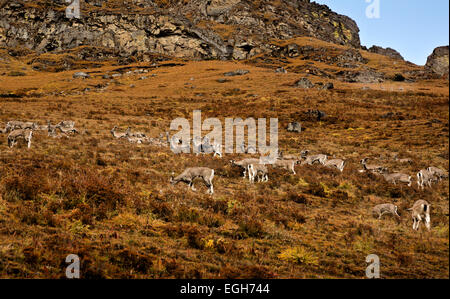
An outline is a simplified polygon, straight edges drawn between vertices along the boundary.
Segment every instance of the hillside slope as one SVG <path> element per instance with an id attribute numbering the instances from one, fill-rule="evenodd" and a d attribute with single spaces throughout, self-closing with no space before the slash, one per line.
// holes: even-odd
<path id="1" fill-rule="evenodd" d="M 67 51 L 40 54 L 23 49 L 0 50 L 0 129 L 10 120 L 34 121 L 41 125 L 67 120 L 75 121 L 80 134 L 51 138 L 46 130 L 36 131 L 30 150 L 22 142 L 12 149 L 7 146 L 7 134 L 0 133 L 0 278 L 64 278 L 67 254 L 77 254 L 81 258 L 83 278 L 365 278 L 366 256 L 375 253 L 381 258 L 381 278 L 449 278 L 449 180 L 443 180 L 422 191 L 414 181 L 412 186 L 388 184 L 381 176 L 361 172 L 360 160 L 366 156 L 374 163 L 414 176 L 419 170 L 432 165 L 449 171 L 449 80 L 435 77 L 423 78 L 424 68 L 385 56 L 307 37 L 300 38 L 269 41 L 274 50 L 243 61 L 196 61 L 151 55 L 148 62 L 122 58 L 96 47 L 83 46 Z M 174 154 L 168 148 L 145 144 L 133 144 L 124 139 L 113 139 L 110 130 L 116 125 L 121 133 L 128 127 L 154 138 L 165 132 L 174 118 L 183 117 L 191 121 L 194 108 L 202 110 L 202 118 L 279 118 L 279 147 L 287 154 L 297 154 L 304 149 L 347 161 L 343 172 L 317 165 L 297 166 L 295 175 L 282 170 L 269 170 L 269 182 L 250 184 L 228 160 L 251 156 L 243 154 L 227 154 L 221 159 L 210 155 Z M 214 195 L 207 195 L 205 186 L 198 181 L 196 193 L 182 184 L 169 185 L 170 177 L 193 165 L 215 168 Z M 408 208 L 419 198 L 431 202 L 432 231 L 413 231 Z M 387 216 L 380 220 L 372 217 L 371 208 L 385 201 L 399 205 L 400 221 Z M 300 134 L 286 131 L 287 123 L 299 121 L 305 130 Z M 326 112 L 326 117 L 318 121 L 307 112 L 316 109 Z M 250 71 L 242 76 L 227 76 L 223 74 L 240 69 Z M 303 78 L 315 85 L 303 89 L 297 82 Z M 91 76 L 85 79 L 72 77 L 79 70 Z M 410 158 L 412 163 L 402 163 L 394 158 Z"/>

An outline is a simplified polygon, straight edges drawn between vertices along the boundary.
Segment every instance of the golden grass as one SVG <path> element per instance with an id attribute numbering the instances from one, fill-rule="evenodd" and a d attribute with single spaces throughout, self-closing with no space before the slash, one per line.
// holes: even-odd
<path id="1" fill-rule="evenodd" d="M 448 278 L 449 261 L 448 240 L 448 181 L 441 182 L 433 189 L 422 192 L 417 187 L 391 186 L 376 176 L 358 173 L 360 158 L 367 157 L 394 170 L 414 174 L 420 169 L 432 165 L 448 169 L 448 82 L 438 79 L 412 83 L 386 83 L 370 85 L 372 90 L 361 90 L 360 85 L 332 81 L 336 88 L 330 91 L 302 90 L 290 86 L 301 74 L 275 74 L 273 70 L 242 62 L 173 60 L 178 66 L 151 68 L 149 62 L 129 65 L 132 70 L 149 66 L 149 73 L 125 75 L 115 79 L 102 79 L 102 74 L 119 72 L 120 67 L 107 63 L 99 68 L 82 70 L 91 73 L 90 80 L 72 79 L 75 70 L 55 73 L 32 71 L 26 62 L 10 57 L 10 63 L 0 62 L 0 95 L 0 124 L 16 118 L 42 123 L 73 119 L 81 133 L 66 139 L 53 139 L 37 132 L 30 151 L 22 145 L 9 150 L 4 133 L 0 136 L 0 277 L 64 278 L 65 258 L 70 253 L 78 254 L 82 262 L 82 278 L 99 278 L 365 278 L 366 254 L 374 253 L 380 255 L 382 278 Z M 297 167 L 297 175 L 290 175 L 280 170 L 270 172 L 268 183 L 248 184 L 227 161 L 239 158 L 243 155 L 226 155 L 222 160 L 210 156 L 174 155 L 167 149 L 113 140 L 109 131 L 115 124 L 125 129 L 128 125 L 155 138 L 168 128 L 171 120 L 177 117 L 191 118 L 193 109 L 202 109 L 202 119 L 209 117 L 275 117 L 279 118 L 280 146 L 285 152 L 296 153 L 305 148 L 347 160 L 347 166 L 343 173 L 317 166 Z M 179 173 L 187 166 L 206 165 L 216 170 L 214 196 L 205 195 L 206 187 L 197 183 L 197 192 L 188 191 L 184 185 L 171 186 L 168 181 L 172 171 Z M 432 202 L 432 232 L 413 232 L 407 209 L 418 198 Z M 371 217 L 370 208 L 382 202 L 393 202 L 399 206 L 403 221 L 399 223 L 388 217 L 380 221 Z M 317 108 L 327 112 L 328 118 L 319 123 L 300 119 L 304 110 Z M 242 68 L 250 70 L 250 74 L 230 78 L 230 82 L 218 83 L 224 72 Z M 301 120 L 307 130 L 301 134 L 288 133 L 285 129 L 287 122 Z M 373 68 L 385 63 L 379 55 L 363 53 Z M 411 164 L 401 165 L 391 159 L 393 152 L 415 161 Z M 26 76 L 8 76 L 9 71 L 22 70 Z M 393 119 L 380 118 L 388 112 L 395 112 Z M 290 64 L 304 63 L 293 59 Z"/>

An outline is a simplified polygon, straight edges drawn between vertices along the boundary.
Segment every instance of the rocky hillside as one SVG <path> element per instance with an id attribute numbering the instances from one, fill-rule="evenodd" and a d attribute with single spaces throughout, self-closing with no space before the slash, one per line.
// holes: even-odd
<path id="1" fill-rule="evenodd" d="M 391 58 L 400 60 L 404 60 L 404 59 L 400 53 L 394 49 L 387 47 L 389 48 L 383 48 L 375 45 L 368 49 L 370 52 L 378 54 L 387 56 Z"/>
<path id="2" fill-rule="evenodd" d="M 448 77 L 449 71 L 449 46 L 442 46 L 444 47 L 439 47 L 434 50 L 432 54 L 428 57 L 425 67 L 435 73 L 441 76 L 447 75 Z"/>
<path id="3" fill-rule="evenodd" d="M 141 55 L 144 61 L 148 53 L 156 53 L 179 57 L 206 59 L 246 59 L 264 51 L 270 51 L 270 39 L 287 39 L 299 36 L 310 36 L 335 43 L 360 48 L 359 30 L 355 22 L 349 18 L 335 13 L 326 6 L 305 0 L 292 1 L 288 0 L 265 1 L 213 0 L 206 1 L 140 0 L 81 0 L 81 17 L 69 19 L 65 15 L 66 4 L 64 0 L 40 0 L 36 1 L 20 0 L 18 1 L 0 1 L 0 46 L 10 48 L 25 47 L 39 53 L 66 50 L 85 45 L 105 48 L 120 56 Z"/>

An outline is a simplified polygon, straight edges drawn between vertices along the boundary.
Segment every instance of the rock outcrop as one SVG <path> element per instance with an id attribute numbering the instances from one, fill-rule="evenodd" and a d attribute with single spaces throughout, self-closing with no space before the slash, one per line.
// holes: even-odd
<path id="1" fill-rule="evenodd" d="M 426 65 L 425 64 L 426 69 L 427 69 L 440 76 L 444 76 L 449 74 L 449 46 L 442 46 L 444 47 L 439 47 L 434 50 L 432 54 L 428 57 Z"/>
<path id="2" fill-rule="evenodd" d="M 393 59 L 401 60 L 405 60 L 404 59 L 400 53 L 394 49 L 387 47 L 389 48 L 383 48 L 375 45 L 368 49 L 369 53 L 370 52 L 382 55 L 387 56 Z"/>
<path id="3" fill-rule="evenodd" d="M 146 53 L 198 59 L 247 59 L 270 48 L 269 41 L 273 39 L 287 39 L 299 36 L 309 36 L 336 43 L 360 48 L 359 30 L 355 22 L 349 18 L 335 13 L 326 6 L 305 0 L 294 1 L 288 0 L 273 1 L 205 0 L 180 1 L 168 0 L 141 0 L 125 1 L 103 0 L 86 0 L 81 2 L 81 18 L 67 18 L 65 11 L 67 5 L 64 0 L 18 0 L 16 1 L 0 1 L 0 46 L 9 48 L 24 47 L 40 53 L 68 50 L 81 46 L 102 47 L 118 55 L 127 56 Z"/>

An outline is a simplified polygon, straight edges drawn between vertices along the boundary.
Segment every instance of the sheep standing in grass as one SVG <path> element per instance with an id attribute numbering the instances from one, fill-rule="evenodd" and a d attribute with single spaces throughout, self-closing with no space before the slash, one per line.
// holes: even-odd
<path id="1" fill-rule="evenodd" d="M 282 160 L 300 160 L 300 159 L 297 155 L 293 155 L 291 154 L 285 155 L 283 151 L 280 151 L 279 156 L 278 158 Z"/>
<path id="2" fill-rule="evenodd" d="M 222 145 L 217 142 L 215 142 L 211 143 L 209 138 L 206 136 L 205 135 L 201 144 L 201 151 L 206 154 L 213 153 L 213 157 L 217 156 L 216 155 L 220 158 L 222 157 Z"/>
<path id="3" fill-rule="evenodd" d="M 127 138 L 127 133 L 122 133 L 116 132 L 116 131 L 118 127 L 116 126 L 115 125 L 111 131 L 112 136 L 117 139 L 123 138 Z"/>
<path id="4" fill-rule="evenodd" d="M 268 170 L 266 166 L 262 164 L 249 164 L 248 167 L 249 181 L 254 184 L 256 176 L 258 178 L 258 182 L 267 182 L 268 180 Z"/>
<path id="5" fill-rule="evenodd" d="M 417 174 L 417 181 L 418 187 L 424 190 L 424 185 L 428 185 L 428 187 L 432 188 L 432 182 L 436 180 L 436 177 L 430 171 L 426 170 L 420 170 Z"/>
<path id="6" fill-rule="evenodd" d="M 324 154 L 310 155 L 308 155 L 309 151 L 307 150 L 303 150 L 301 153 L 301 158 L 305 160 L 300 164 L 304 165 L 306 164 L 311 165 L 315 164 L 317 162 L 323 165 L 325 164 L 325 162 L 328 158 L 328 156 Z"/>
<path id="7" fill-rule="evenodd" d="M 186 182 L 193 191 L 197 191 L 194 187 L 194 180 L 198 178 L 202 179 L 205 184 L 208 188 L 208 193 L 213 194 L 214 192 L 213 185 L 212 181 L 214 177 L 214 170 L 206 167 L 189 167 L 191 168 L 186 168 L 184 172 L 174 178 L 173 175 L 170 179 L 170 184 L 175 185 L 180 182 Z"/>
<path id="8" fill-rule="evenodd" d="M 427 201 L 423 200 L 419 200 L 414 203 L 413 208 L 407 209 L 412 212 L 413 225 L 413 229 L 415 230 L 419 230 L 420 223 L 423 219 L 426 227 L 429 231 L 431 229 L 430 216 L 430 205 Z"/>
<path id="9" fill-rule="evenodd" d="M 445 171 L 439 168 L 435 167 L 428 167 L 426 170 L 437 178 L 439 181 L 443 179 L 448 179 L 449 176 L 448 175 Z"/>
<path id="10" fill-rule="evenodd" d="M 345 161 L 340 159 L 334 159 L 330 160 L 326 160 L 324 164 L 324 166 L 329 167 L 333 167 L 337 168 L 340 172 L 343 172 L 345 165 Z"/>
<path id="11" fill-rule="evenodd" d="M 381 204 L 376 206 L 375 206 L 372 211 L 374 216 L 378 217 L 378 219 L 381 219 L 383 215 L 387 214 L 391 214 L 400 219 L 400 217 L 397 212 L 398 211 L 398 207 L 396 205 L 390 204 Z"/>
<path id="12" fill-rule="evenodd" d="M 236 166 L 237 166 L 243 170 L 243 177 L 245 180 L 247 173 L 248 169 L 248 165 L 253 164 L 258 164 L 260 163 L 260 159 L 251 158 L 247 158 L 240 161 L 230 160 L 231 165 Z"/>
<path id="13" fill-rule="evenodd" d="M 55 138 L 59 138 L 63 137 L 61 135 L 56 133 L 56 125 L 52 125 L 50 121 L 47 122 L 47 126 L 48 136 L 51 137 Z"/>
<path id="14" fill-rule="evenodd" d="M 31 141 L 33 133 L 33 130 L 29 129 L 20 129 L 12 131 L 10 134 L 9 134 L 7 139 L 8 141 L 8 146 L 11 148 L 17 143 L 18 139 L 23 139 L 26 143 L 27 141 L 27 147 L 30 148 L 31 146 Z"/>
<path id="15" fill-rule="evenodd" d="M 383 172 L 383 176 L 387 182 L 391 183 L 395 185 L 398 183 L 396 182 L 404 183 L 408 185 L 410 187 L 412 184 L 412 177 L 409 175 L 401 173 L 384 174 Z"/>
<path id="16" fill-rule="evenodd" d="M 296 165 L 300 162 L 297 160 L 276 160 L 275 163 L 271 164 L 273 168 L 279 168 L 284 169 L 290 172 L 295 175 L 296 174 L 295 169 L 295 165 Z"/>
<path id="17" fill-rule="evenodd" d="M 146 138 L 146 135 L 144 133 L 140 132 L 132 132 L 130 127 L 128 127 L 125 133 L 128 137 L 145 138 Z"/>
<path id="18" fill-rule="evenodd" d="M 364 168 L 364 171 L 369 171 L 375 173 L 382 173 L 387 171 L 387 168 L 378 165 L 374 165 L 368 164 L 367 163 L 368 158 L 365 158 L 360 161 L 360 164 L 362 164 Z"/>
<path id="19" fill-rule="evenodd" d="M 37 125 L 35 123 L 31 122 L 13 121 L 9 121 L 6 125 L 4 132 L 7 133 L 13 131 L 17 129 L 21 129 L 23 130 L 28 129 L 33 130 L 37 129 Z"/>

